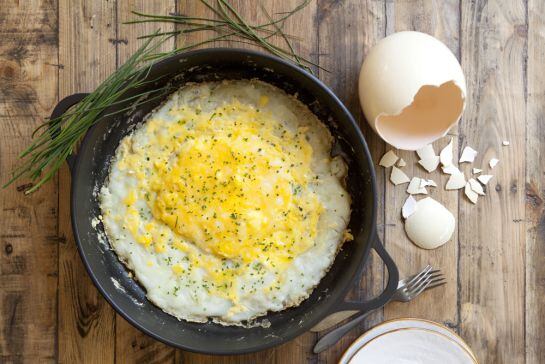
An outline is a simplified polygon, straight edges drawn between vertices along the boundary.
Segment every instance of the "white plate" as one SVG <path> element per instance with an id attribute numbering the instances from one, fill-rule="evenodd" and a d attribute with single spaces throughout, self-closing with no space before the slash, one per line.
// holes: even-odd
<path id="1" fill-rule="evenodd" d="M 359 349 L 349 361 L 350 364 L 367 364 L 369 363 L 378 364 L 473 364 L 476 362 L 467 350 L 455 341 L 445 335 L 432 330 L 417 328 L 405 328 L 386 332 L 368 341 L 362 346 Z"/>
<path id="2" fill-rule="evenodd" d="M 397 319 L 388 321 L 376 326 L 363 334 L 347 349 L 339 361 L 339 364 L 347 364 L 354 355 L 359 349 L 363 345 L 374 338 L 387 332 L 394 330 L 408 328 L 421 328 L 437 332 L 444 335 L 453 340 L 464 348 L 471 355 L 475 362 L 478 361 L 467 344 L 463 340 L 463 339 L 454 332 L 446 327 L 435 322 L 421 319 L 407 318 L 409 319 Z"/>

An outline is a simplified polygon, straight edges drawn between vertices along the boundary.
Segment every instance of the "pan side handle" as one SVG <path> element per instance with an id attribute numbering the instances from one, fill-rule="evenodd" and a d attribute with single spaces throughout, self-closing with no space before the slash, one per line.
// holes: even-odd
<path id="1" fill-rule="evenodd" d="M 60 131 L 58 128 L 53 128 L 56 124 L 53 122 L 64 114 L 73 106 L 81 101 L 90 94 L 86 93 L 77 93 L 67 96 L 59 101 L 53 110 L 50 118 L 49 133 L 52 139 L 54 139 L 59 135 Z M 75 159 L 75 155 L 73 152 L 65 158 L 72 173 L 74 167 Z"/>
<path id="2" fill-rule="evenodd" d="M 399 272 L 395 263 L 384 247 L 375 231 L 373 238 L 373 244 L 372 248 L 376 251 L 387 267 L 388 273 L 388 281 L 386 287 L 380 295 L 367 301 L 361 302 L 349 301 L 345 301 L 335 308 L 335 312 L 330 314 L 311 329 L 314 333 L 327 329 L 348 318 L 358 313 L 368 313 L 373 310 L 380 308 L 387 304 L 397 289 L 399 278 Z"/>

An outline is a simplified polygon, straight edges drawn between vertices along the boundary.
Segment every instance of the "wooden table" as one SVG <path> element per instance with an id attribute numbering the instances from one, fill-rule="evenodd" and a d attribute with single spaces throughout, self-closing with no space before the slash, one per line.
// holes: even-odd
<path id="1" fill-rule="evenodd" d="M 484 165 L 493 155 L 501 159 L 486 195 L 474 206 L 460 193 L 435 188 L 431 195 L 445 204 L 457 217 L 457 229 L 452 240 L 436 251 L 419 250 L 407 240 L 399 214 L 406 193 L 389 183 L 383 169 L 377 169 L 380 195 L 379 232 L 388 250 L 394 256 L 402 275 L 413 273 L 428 263 L 441 268 L 448 278 L 447 286 L 426 293 L 410 304 L 391 304 L 377 313 L 330 350 L 318 356 L 310 353 L 317 336 L 310 332 L 278 348 L 240 357 L 212 357 L 174 350 L 140 333 L 114 312 L 91 283 L 76 251 L 69 220 L 70 179 L 66 166 L 55 180 L 28 197 L 21 193 L 23 181 L 0 192 L 1 289 L 0 294 L 0 362 L 161 362 L 334 363 L 345 349 L 366 328 L 388 319 L 410 316 L 440 321 L 458 332 L 471 346 L 482 363 L 545 363 L 545 203 L 545 2 L 538 0 L 483 1 L 449 0 L 422 1 L 322 0 L 313 2 L 286 25 L 288 32 L 303 39 L 297 44 L 298 49 L 331 72 L 318 71 L 318 76 L 336 92 L 360 122 L 376 162 L 388 147 L 372 132 L 362 119 L 356 88 L 360 64 L 371 46 L 385 36 L 399 30 L 420 30 L 442 39 L 461 61 L 468 82 L 468 101 L 461 123 L 449 133 L 455 139 L 456 151 L 468 144 L 480 152 L 475 166 Z M 48 114 L 59 99 L 69 94 L 92 90 L 139 46 L 136 37 L 152 30 L 155 26 L 123 25 L 133 9 L 154 13 L 180 12 L 198 15 L 204 13 L 204 7 L 193 0 L 121 0 L 117 1 L 51 0 L 0 0 L 0 168 L 3 183 L 17 160 L 17 154 L 30 140 L 32 131 Z M 369 297 L 382 290 L 385 272 L 381 261 L 374 255 L 367 265 L 359 286 L 351 293 L 354 298 Z M 266 19 L 254 1 L 232 1 L 249 20 L 262 22 Z M 264 3 L 272 13 L 292 8 L 299 0 L 271 0 Z M 399 152 L 408 163 L 408 174 L 424 175 L 416 163 L 415 153 Z M 445 177 L 436 173 L 434 179 L 444 185 Z M 502 140 L 510 140 L 510 146 L 502 147 Z"/>

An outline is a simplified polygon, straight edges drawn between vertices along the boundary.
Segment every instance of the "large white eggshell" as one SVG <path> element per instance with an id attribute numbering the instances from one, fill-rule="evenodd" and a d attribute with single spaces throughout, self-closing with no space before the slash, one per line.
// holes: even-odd
<path id="1" fill-rule="evenodd" d="M 418 246 L 425 249 L 434 249 L 446 243 L 452 236 L 455 226 L 455 219 L 453 214 L 440 203 L 430 197 L 418 201 L 416 207 L 415 212 L 408 217 L 405 222 L 405 229 L 409 239 Z"/>
<path id="2" fill-rule="evenodd" d="M 359 81 L 359 92 L 360 102 L 366 118 L 370 125 L 385 141 L 399 149 L 417 150 L 445 135 L 451 127 L 457 123 L 465 107 L 466 87 L 465 79 L 460 65 L 456 58 L 446 45 L 428 34 L 411 31 L 405 31 L 393 34 L 383 39 L 371 49 L 362 66 Z"/>

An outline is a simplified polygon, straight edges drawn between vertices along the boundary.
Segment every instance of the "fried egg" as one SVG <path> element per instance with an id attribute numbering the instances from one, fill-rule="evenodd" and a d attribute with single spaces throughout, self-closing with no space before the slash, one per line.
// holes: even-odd
<path id="1" fill-rule="evenodd" d="M 197 322 L 213 321 L 228 325 L 241 325 L 270 311 L 279 311 L 298 304 L 309 296 L 331 265 L 343 241 L 352 238 L 347 229 L 350 213 L 350 197 L 343 185 L 347 168 L 342 158 L 330 156 L 333 139 L 329 131 L 308 108 L 294 97 L 269 84 L 254 80 L 233 80 L 185 85 L 146 118 L 142 125 L 122 140 L 111 163 L 109 176 L 100 192 L 102 220 L 111 247 L 146 290 L 148 299 L 166 312 L 180 319 Z"/>

